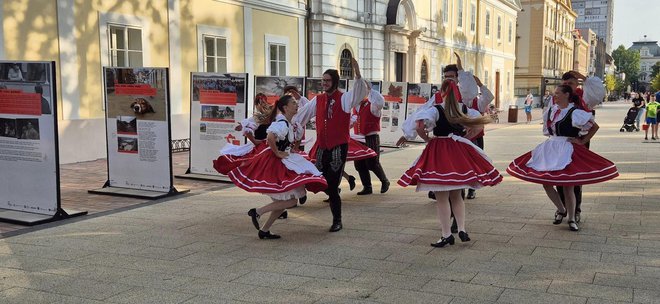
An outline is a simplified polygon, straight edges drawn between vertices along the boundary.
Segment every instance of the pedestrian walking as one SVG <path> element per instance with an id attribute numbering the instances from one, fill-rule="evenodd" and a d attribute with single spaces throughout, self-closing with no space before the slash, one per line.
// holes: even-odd
<path id="1" fill-rule="evenodd" d="M 645 130 L 645 140 L 648 140 L 648 132 L 650 128 L 652 136 L 651 140 L 658 140 L 658 122 L 657 118 L 658 114 L 658 107 L 660 103 L 656 100 L 660 98 L 660 92 L 656 95 L 656 99 L 650 102 L 646 106 L 646 117 L 645 121 L 648 126 Z"/>
<path id="2" fill-rule="evenodd" d="M 636 131 L 640 131 L 640 120 L 641 120 L 643 124 L 645 121 L 646 113 L 646 101 L 641 96 L 636 94 L 633 98 L 632 101 L 634 106 L 639 109 L 635 120 L 636 124 Z"/>
<path id="3" fill-rule="evenodd" d="M 527 95 L 524 102 L 524 111 L 526 115 L 526 123 L 530 123 L 532 119 L 532 107 L 534 99 L 533 95 L 530 90 L 527 90 Z"/>

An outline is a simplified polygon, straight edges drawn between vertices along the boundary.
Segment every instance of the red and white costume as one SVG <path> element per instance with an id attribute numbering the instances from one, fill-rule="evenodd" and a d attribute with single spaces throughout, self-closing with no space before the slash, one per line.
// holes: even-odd
<path id="1" fill-rule="evenodd" d="M 440 104 L 416 113 L 416 120 L 423 120 L 427 131 L 432 132 L 435 136 L 427 145 L 421 155 L 403 175 L 397 183 L 404 187 L 411 185 L 417 185 L 416 191 L 447 191 L 468 188 L 476 189 L 486 186 L 494 186 L 502 181 L 502 177 L 486 154 L 469 140 L 461 136 L 464 132 L 462 126 L 451 125 L 447 120 L 444 113 L 444 105 Z M 403 130 L 405 134 L 416 134 L 415 130 Z M 463 106 L 464 113 L 475 111 Z M 408 136 L 409 140 L 415 139 Z"/>
<path id="2" fill-rule="evenodd" d="M 348 142 L 348 149 L 346 162 L 366 159 L 373 157 L 377 155 L 375 151 L 367 147 L 367 146 L 352 138 L 350 138 Z M 316 142 L 310 150 L 308 154 L 311 161 L 314 162 L 316 161 L 316 156 L 318 149 L 318 142 Z"/>
<path id="3" fill-rule="evenodd" d="M 593 126 L 593 114 L 579 109 L 574 109 L 573 104 L 569 104 L 567 108 L 561 109 L 555 104 L 544 112 L 545 123 L 543 129 L 543 134 L 550 137 L 533 150 L 515 159 L 507 168 L 507 172 L 514 177 L 530 182 L 547 185 L 568 186 L 574 186 L 597 183 L 612 179 L 618 176 L 617 168 L 612 162 L 589 150 L 585 146 L 571 143 L 570 139 L 585 133 Z"/>
<path id="4" fill-rule="evenodd" d="M 260 152 L 250 160 L 230 171 L 228 175 L 235 185 L 249 192 L 258 192 L 269 196 L 275 200 L 297 199 L 306 196 L 306 189 L 315 193 L 326 189 L 327 183 L 321 172 L 312 163 L 308 161 L 299 153 L 291 153 L 291 145 L 298 139 L 302 137 L 302 128 L 292 123 L 288 123 L 283 115 L 279 114 L 276 119 L 267 130 L 267 133 L 275 134 L 278 140 L 277 145 L 279 150 L 289 152 L 288 156 L 282 159 L 276 156 L 274 152 L 268 147 Z"/>
<path id="5" fill-rule="evenodd" d="M 254 117 L 249 117 L 251 118 L 244 119 L 241 123 L 243 135 L 252 134 L 256 140 L 265 140 L 256 147 L 251 141 L 243 145 L 235 145 L 228 142 L 220 151 L 220 155 L 217 159 L 213 161 L 213 167 L 220 173 L 226 175 L 233 169 L 245 162 L 253 158 L 268 147 L 267 143 L 265 142 L 266 136 L 266 130 L 270 124 L 264 124 L 260 125 L 255 121 Z"/>

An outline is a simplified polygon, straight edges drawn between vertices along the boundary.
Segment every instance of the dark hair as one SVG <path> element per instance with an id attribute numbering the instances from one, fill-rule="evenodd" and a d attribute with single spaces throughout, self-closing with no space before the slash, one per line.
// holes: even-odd
<path id="1" fill-rule="evenodd" d="M 283 113 L 284 111 L 284 107 L 290 102 L 295 99 L 292 96 L 288 95 L 283 95 L 275 104 L 275 105 L 272 110 L 269 117 L 271 122 L 273 122 L 277 116 L 278 110 Z"/>
<path id="2" fill-rule="evenodd" d="M 285 86 L 283 90 L 284 95 L 285 94 L 291 91 L 299 92 L 297 87 L 292 85 L 288 85 L 290 86 Z"/>
<path id="3" fill-rule="evenodd" d="M 583 109 L 582 106 L 579 96 L 574 93 L 572 88 L 568 85 L 563 84 L 556 87 L 560 89 L 562 93 L 568 93 L 569 95 L 569 102 L 573 103 L 575 108 L 587 111 L 587 109 Z"/>
<path id="4" fill-rule="evenodd" d="M 446 66 L 443 68 L 443 73 L 449 72 L 453 72 L 451 71 L 458 73 L 458 66 L 455 64 L 451 64 Z"/>
<path id="5" fill-rule="evenodd" d="M 330 89 L 331 93 L 332 92 L 338 89 L 339 81 L 339 74 L 337 70 L 335 69 L 327 69 L 323 74 L 323 75 L 327 75 L 326 74 L 330 76 L 332 80 L 332 85 Z"/>
<path id="6" fill-rule="evenodd" d="M 565 80 L 576 79 L 577 81 L 577 77 L 571 72 L 567 72 L 562 75 L 562 80 L 567 81 Z"/>

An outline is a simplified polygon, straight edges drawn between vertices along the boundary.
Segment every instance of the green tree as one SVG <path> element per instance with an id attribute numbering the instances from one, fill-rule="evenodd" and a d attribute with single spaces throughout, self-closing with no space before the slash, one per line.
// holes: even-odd
<path id="1" fill-rule="evenodd" d="M 605 86 L 608 92 L 611 92 L 615 90 L 617 82 L 616 76 L 612 74 L 608 74 L 605 78 Z"/>
<path id="2" fill-rule="evenodd" d="M 660 74 L 657 74 L 652 80 L 651 84 L 654 92 L 660 91 Z"/>
<path id="3" fill-rule="evenodd" d="M 626 86 L 634 82 L 638 82 L 639 78 L 640 68 L 640 55 L 638 51 L 634 50 L 630 50 L 626 49 L 623 45 L 621 45 L 611 53 L 619 72 L 623 72 L 626 76 L 625 83 Z"/>
<path id="4" fill-rule="evenodd" d="M 660 62 L 656 62 L 652 67 L 652 72 L 650 77 L 653 79 L 659 72 L 660 74 Z"/>

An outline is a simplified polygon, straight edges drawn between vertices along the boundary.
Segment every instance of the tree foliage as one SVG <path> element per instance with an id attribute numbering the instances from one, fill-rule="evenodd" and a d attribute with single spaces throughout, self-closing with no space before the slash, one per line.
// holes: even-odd
<path id="1" fill-rule="evenodd" d="M 650 77 L 653 79 L 654 78 L 660 73 L 660 62 L 656 62 L 652 67 L 652 72 Z"/>
<path id="2" fill-rule="evenodd" d="M 657 92 L 660 91 L 660 73 L 656 75 L 655 76 L 652 80 L 651 83 L 653 91 Z"/>
<path id="3" fill-rule="evenodd" d="M 617 82 L 616 76 L 612 74 L 608 74 L 605 78 L 605 86 L 608 92 L 611 92 L 615 90 Z"/>
<path id="4" fill-rule="evenodd" d="M 615 61 L 618 71 L 625 73 L 625 84 L 626 86 L 632 83 L 638 82 L 639 78 L 640 70 L 640 53 L 635 50 L 630 50 L 626 49 L 623 45 L 621 45 L 612 52 L 612 56 Z"/>

